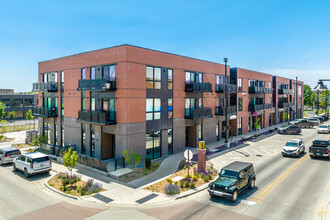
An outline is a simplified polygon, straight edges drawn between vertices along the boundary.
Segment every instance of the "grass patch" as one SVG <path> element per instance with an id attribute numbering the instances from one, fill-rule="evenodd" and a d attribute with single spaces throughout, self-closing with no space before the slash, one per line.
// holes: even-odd
<path id="1" fill-rule="evenodd" d="M 36 126 L 34 126 L 34 124 L 24 124 L 24 125 L 6 126 L 7 130 L 8 128 L 7 132 L 21 131 L 26 130 L 30 130 L 35 129 L 35 127 L 37 128 L 37 123 Z"/>

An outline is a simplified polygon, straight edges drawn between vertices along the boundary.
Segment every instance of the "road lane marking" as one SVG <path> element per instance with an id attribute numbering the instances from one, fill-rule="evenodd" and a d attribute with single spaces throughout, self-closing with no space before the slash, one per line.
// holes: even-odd
<path id="1" fill-rule="evenodd" d="M 255 197 L 251 200 L 257 202 L 267 194 L 269 193 L 271 189 L 272 189 L 280 182 L 290 173 L 301 163 L 308 157 L 308 154 L 306 154 L 283 173 L 275 180 L 269 185 L 261 192 Z"/>

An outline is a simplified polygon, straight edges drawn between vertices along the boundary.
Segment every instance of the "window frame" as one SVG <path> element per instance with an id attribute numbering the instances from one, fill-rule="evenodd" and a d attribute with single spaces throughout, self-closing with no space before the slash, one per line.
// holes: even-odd
<path id="1" fill-rule="evenodd" d="M 157 89 L 157 90 L 162 88 L 161 84 L 162 78 L 162 69 L 161 67 L 151 66 L 146 66 L 146 89 Z M 148 71 L 147 70 L 148 68 L 152 68 L 152 79 L 148 79 L 147 75 Z M 159 80 L 155 78 L 155 71 L 156 73 L 155 69 L 159 69 L 160 71 L 160 78 Z M 148 88 L 148 85 L 151 85 L 152 84 L 152 88 Z M 159 83 L 159 88 L 155 86 L 156 84 L 157 82 L 157 86 Z M 151 83 L 151 84 L 148 84 L 148 82 Z"/>

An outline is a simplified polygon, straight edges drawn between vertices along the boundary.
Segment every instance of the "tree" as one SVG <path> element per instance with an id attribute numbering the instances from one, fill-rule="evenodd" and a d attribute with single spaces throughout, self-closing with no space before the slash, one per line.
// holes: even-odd
<path id="1" fill-rule="evenodd" d="M 77 162 L 77 157 L 78 159 L 77 152 L 78 151 L 72 151 L 72 150 L 71 146 L 68 150 L 69 151 L 64 151 L 63 159 L 64 165 L 69 170 L 71 174 L 71 179 L 72 177 L 72 171 L 75 166 L 76 166 Z"/>
<path id="2" fill-rule="evenodd" d="M 2 119 L 5 115 L 5 107 L 3 103 L 1 101 L 0 104 L 0 119 Z"/>
<path id="3" fill-rule="evenodd" d="M 284 112 L 282 118 L 283 122 L 285 122 L 287 118 L 287 114 L 288 113 Z"/>
<path id="4" fill-rule="evenodd" d="M 46 144 L 48 140 L 48 137 L 44 135 L 40 135 L 36 134 L 35 138 L 34 136 L 34 141 L 31 142 L 33 146 L 37 146 L 41 148 L 43 144 Z"/>
<path id="5" fill-rule="evenodd" d="M 312 91 L 310 86 L 306 85 L 304 85 L 304 105 L 312 106 L 314 104 L 312 103 L 317 101 L 317 97 L 316 93 Z"/>
<path id="6" fill-rule="evenodd" d="M 5 120 L 1 120 L 0 123 L 1 125 L 0 130 L 2 134 L 5 134 L 8 130 L 7 126 L 5 126 L 9 123 Z"/>
<path id="7" fill-rule="evenodd" d="M 256 122 L 254 122 L 255 129 L 258 130 L 260 129 L 260 120 L 257 116 L 257 118 Z"/>
<path id="8" fill-rule="evenodd" d="M 127 161 L 131 168 L 135 168 L 141 161 L 141 156 L 135 152 L 133 152 L 133 149 L 126 149 L 123 153 L 123 155 L 125 159 L 125 161 Z"/>
<path id="9" fill-rule="evenodd" d="M 9 116 L 10 120 L 13 120 L 15 116 L 15 112 L 14 111 L 10 111 L 12 112 L 9 112 Z M 15 121 L 14 123 L 14 132 L 15 130 Z"/>
<path id="10" fill-rule="evenodd" d="M 31 109 L 29 109 L 29 110 L 25 112 L 25 117 L 27 120 L 31 120 L 35 118 L 34 117 Z M 34 130 L 35 128 L 35 119 L 34 121 Z"/>

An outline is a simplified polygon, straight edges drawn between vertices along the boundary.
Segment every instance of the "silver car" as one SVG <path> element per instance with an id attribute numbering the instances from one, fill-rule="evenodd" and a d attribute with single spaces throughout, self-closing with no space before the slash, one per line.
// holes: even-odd
<path id="1" fill-rule="evenodd" d="M 14 158 L 18 157 L 21 153 L 20 150 L 14 147 L 8 147 L 4 148 L 0 148 L 0 165 L 8 163 L 12 163 Z"/>
<path id="2" fill-rule="evenodd" d="M 288 141 L 282 149 L 282 155 L 285 156 L 293 156 L 298 157 L 305 152 L 305 147 L 304 143 L 302 139 L 292 139 Z"/>

